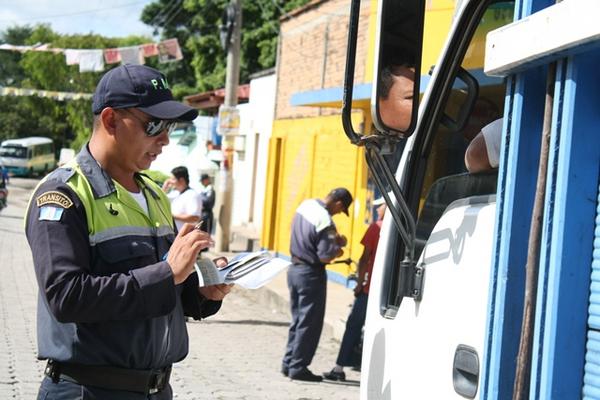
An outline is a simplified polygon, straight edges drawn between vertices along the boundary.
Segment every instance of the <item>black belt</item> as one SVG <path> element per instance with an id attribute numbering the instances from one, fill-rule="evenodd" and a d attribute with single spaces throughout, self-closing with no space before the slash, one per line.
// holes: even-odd
<path id="1" fill-rule="evenodd" d="M 310 266 L 314 268 L 324 268 L 325 266 L 325 264 L 319 263 L 320 264 L 315 264 L 307 261 L 303 259 L 296 256 L 292 256 L 291 258 L 292 264 L 299 264 L 306 265 Z"/>
<path id="2" fill-rule="evenodd" d="M 60 379 L 86 386 L 91 386 L 105 389 L 136 392 L 146 394 L 152 394 L 160 392 L 168 385 L 171 371 L 171 366 L 160 369 L 146 370 L 140 370 L 119 368 L 107 366 L 79 365 L 81 364 L 61 363 L 53 360 L 49 360 L 45 369 L 44 374 L 56 382 Z"/>

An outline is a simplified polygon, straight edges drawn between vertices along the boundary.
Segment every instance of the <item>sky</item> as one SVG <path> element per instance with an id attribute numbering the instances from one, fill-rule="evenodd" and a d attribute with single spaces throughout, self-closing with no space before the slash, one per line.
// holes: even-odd
<path id="1" fill-rule="evenodd" d="M 38 23 L 49 23 L 53 30 L 62 34 L 82 34 L 93 33 L 108 37 L 121 37 L 131 35 L 145 35 L 152 38 L 152 29 L 139 20 L 143 7 L 153 0 L 81 0 L 77 1 L 71 0 L 0 0 L 0 32 L 14 25 L 34 25 Z"/>

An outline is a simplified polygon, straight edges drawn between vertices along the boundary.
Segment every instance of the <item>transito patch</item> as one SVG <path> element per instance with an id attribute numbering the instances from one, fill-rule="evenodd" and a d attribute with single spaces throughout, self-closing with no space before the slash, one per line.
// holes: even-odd
<path id="1" fill-rule="evenodd" d="M 40 207 L 50 204 L 54 204 L 66 209 L 71 207 L 73 204 L 72 200 L 68 198 L 65 194 L 57 191 L 49 191 L 44 193 L 37 197 L 36 202 L 37 206 Z"/>

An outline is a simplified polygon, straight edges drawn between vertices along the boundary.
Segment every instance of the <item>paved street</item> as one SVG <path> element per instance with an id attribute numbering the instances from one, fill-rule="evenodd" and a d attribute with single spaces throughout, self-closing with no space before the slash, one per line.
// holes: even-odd
<path id="1" fill-rule="evenodd" d="M 250 291 L 235 290 L 226 300 L 219 314 L 205 321 L 188 323 L 191 342 L 190 352 L 187 359 L 175 366 L 172 381 L 176 399 L 359 399 L 358 372 L 347 371 L 350 380 L 344 384 L 328 383 L 298 383 L 285 378 L 279 373 L 280 361 L 285 345 L 289 317 L 256 302 Z M 37 289 L 29 250 L 23 232 L 23 216 L 29 193 L 36 181 L 15 178 L 11 181 L 8 207 L 0 213 L 0 255 L 3 261 L 0 270 L 0 345 L 4 348 L 0 355 L 0 399 L 34 399 L 42 374 L 43 363 L 36 360 L 35 310 Z M 320 373 L 329 369 L 335 360 L 339 344 L 329 337 L 323 336 L 312 367 L 314 373 Z"/>

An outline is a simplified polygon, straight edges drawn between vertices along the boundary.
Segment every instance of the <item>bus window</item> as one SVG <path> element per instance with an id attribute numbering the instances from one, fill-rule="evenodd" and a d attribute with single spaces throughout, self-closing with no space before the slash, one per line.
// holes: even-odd
<path id="1" fill-rule="evenodd" d="M 2 146 L 0 149 L 0 156 L 10 158 L 27 158 L 27 149 L 19 146 Z"/>

